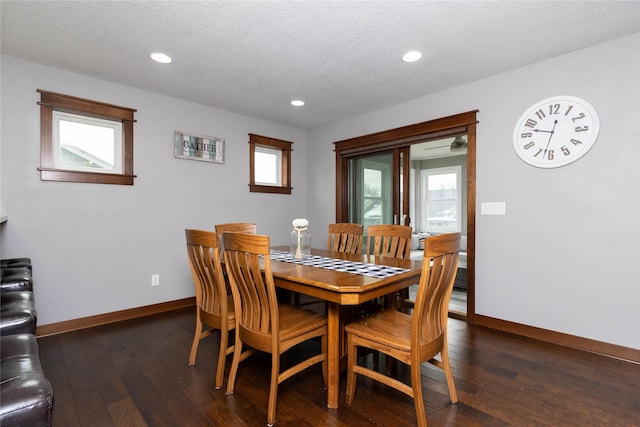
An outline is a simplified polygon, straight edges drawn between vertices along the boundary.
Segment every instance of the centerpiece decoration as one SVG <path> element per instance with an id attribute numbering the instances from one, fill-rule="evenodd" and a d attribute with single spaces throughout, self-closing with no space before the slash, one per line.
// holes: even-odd
<path id="1" fill-rule="evenodd" d="M 302 218 L 300 219 L 294 219 L 292 223 L 293 229 L 290 235 L 290 250 L 291 256 L 295 259 L 303 259 L 308 257 L 311 255 L 310 244 L 310 235 L 308 231 L 309 223 L 307 219 Z"/>

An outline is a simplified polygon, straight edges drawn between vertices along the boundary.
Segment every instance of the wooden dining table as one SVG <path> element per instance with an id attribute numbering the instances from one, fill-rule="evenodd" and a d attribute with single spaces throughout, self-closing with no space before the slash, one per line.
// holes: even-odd
<path id="1" fill-rule="evenodd" d="M 395 309 L 397 291 L 419 282 L 422 266 L 422 260 L 403 260 L 394 258 L 378 257 L 356 254 L 346 254 L 317 249 L 312 249 L 311 254 L 323 257 L 402 268 L 407 270 L 384 278 L 380 278 L 283 261 L 271 260 L 271 267 L 276 287 L 307 295 L 327 302 L 328 331 L 327 356 L 327 408 L 338 408 L 340 363 L 343 352 L 341 345 L 343 334 L 342 306 L 354 306 L 381 297 L 395 295 L 388 299 L 387 309 Z M 274 247 L 275 250 L 288 251 L 289 247 Z"/>

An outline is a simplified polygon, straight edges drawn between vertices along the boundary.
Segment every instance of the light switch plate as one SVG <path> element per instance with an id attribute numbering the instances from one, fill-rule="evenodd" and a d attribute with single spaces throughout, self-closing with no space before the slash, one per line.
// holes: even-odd
<path id="1" fill-rule="evenodd" d="M 481 202 L 481 215 L 506 215 L 506 202 Z"/>

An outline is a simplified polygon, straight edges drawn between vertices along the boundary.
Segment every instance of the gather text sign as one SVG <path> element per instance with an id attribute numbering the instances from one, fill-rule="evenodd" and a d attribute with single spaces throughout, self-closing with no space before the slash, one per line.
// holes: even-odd
<path id="1" fill-rule="evenodd" d="M 174 153 L 176 158 L 206 161 L 217 163 L 224 163 L 224 139 L 220 138 L 204 136 L 196 136 L 180 131 L 176 131 L 174 141 Z"/>

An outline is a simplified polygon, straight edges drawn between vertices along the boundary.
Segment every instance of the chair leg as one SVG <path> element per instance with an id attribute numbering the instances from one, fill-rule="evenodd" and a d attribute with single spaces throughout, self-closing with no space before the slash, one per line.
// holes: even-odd
<path id="1" fill-rule="evenodd" d="M 196 357 L 200 339 L 201 339 L 202 329 L 202 321 L 201 323 L 199 312 L 197 313 L 195 332 L 189 359 L 189 366 L 194 366 L 195 364 Z"/>
<path id="2" fill-rule="evenodd" d="M 449 360 L 448 355 L 448 351 L 446 337 L 445 333 L 445 343 L 441 351 L 442 363 L 450 395 L 450 399 L 452 403 L 457 403 L 457 394 Z"/>
<path id="3" fill-rule="evenodd" d="M 231 368 L 229 376 L 226 395 L 233 394 L 236 376 L 239 363 L 240 363 L 242 351 L 242 343 L 239 336 L 239 329 L 237 326 L 235 329 L 235 335 L 234 350 Z"/>
<path id="4" fill-rule="evenodd" d="M 268 426 L 272 426 L 275 422 L 276 407 L 280 368 L 280 356 L 279 352 L 274 351 L 272 354 L 272 364 L 270 386 L 268 406 L 267 423 Z"/>
<path id="5" fill-rule="evenodd" d="M 356 375 L 353 370 L 354 366 L 357 361 L 357 347 L 353 345 L 353 339 L 351 334 L 347 334 L 347 376 L 346 393 L 345 400 L 347 404 L 351 404 L 354 396 L 356 383 Z"/>
<path id="6" fill-rule="evenodd" d="M 221 329 L 220 332 L 220 341 L 219 354 L 216 374 L 215 385 L 215 389 L 220 389 L 222 386 L 226 361 L 227 352 L 228 344 L 228 331 Z"/>
<path id="7" fill-rule="evenodd" d="M 427 422 L 426 413 L 425 411 L 422 390 L 421 381 L 420 363 L 411 363 L 411 382 L 413 393 L 414 400 L 414 404 L 416 412 L 417 423 L 418 427 L 427 427 Z"/>

